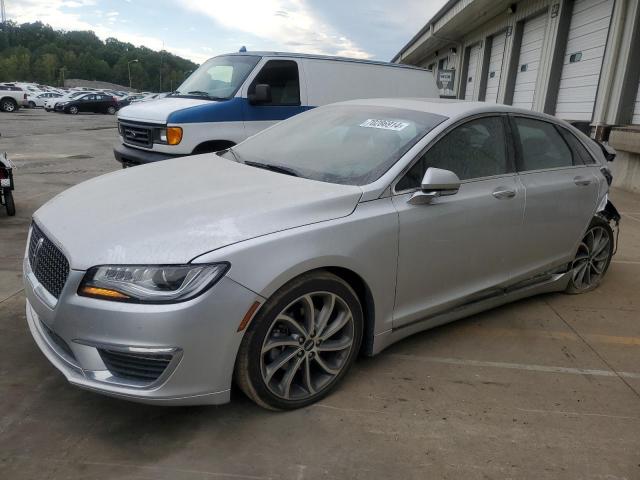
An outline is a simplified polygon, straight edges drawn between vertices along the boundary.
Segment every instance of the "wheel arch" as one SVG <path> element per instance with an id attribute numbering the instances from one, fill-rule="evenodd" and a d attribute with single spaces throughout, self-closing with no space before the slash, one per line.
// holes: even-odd
<path id="1" fill-rule="evenodd" d="M 335 267 L 329 266 L 318 270 L 326 270 L 342 279 L 350 285 L 356 293 L 363 309 L 363 323 L 364 321 L 362 343 L 360 353 L 366 355 L 372 355 L 373 349 L 374 330 L 375 322 L 375 306 L 372 292 L 364 278 L 354 271 L 343 267 Z"/>
<path id="2" fill-rule="evenodd" d="M 229 148 L 237 144 L 233 141 L 227 140 L 208 140 L 197 145 L 192 151 L 193 155 L 206 153 L 210 153 Z"/>
<path id="3" fill-rule="evenodd" d="M 323 271 L 331 273 L 343 280 L 354 290 L 363 309 L 363 338 L 360 353 L 368 356 L 372 355 L 375 327 L 376 313 L 374 297 L 371 289 L 364 277 L 351 268 L 331 262 L 326 264 L 320 264 L 312 266 L 307 265 L 305 268 L 293 268 L 276 279 L 266 288 L 267 292 L 263 292 L 264 298 L 269 298 L 278 290 L 301 276 Z"/>

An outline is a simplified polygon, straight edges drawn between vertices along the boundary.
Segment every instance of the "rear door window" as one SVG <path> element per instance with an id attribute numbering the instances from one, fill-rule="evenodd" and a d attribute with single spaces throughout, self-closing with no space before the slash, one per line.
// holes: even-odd
<path id="1" fill-rule="evenodd" d="M 583 164 L 587 165 L 594 164 L 595 160 L 587 150 L 585 146 L 577 139 L 575 135 L 565 128 L 557 127 L 563 137 L 567 142 L 574 153 L 574 164 Z"/>
<path id="2" fill-rule="evenodd" d="M 562 137 L 553 124 L 540 120 L 521 117 L 515 117 L 516 133 L 519 138 L 521 155 L 519 169 L 521 171 L 541 170 L 574 166 L 573 154 L 567 143 Z"/>
<path id="3" fill-rule="evenodd" d="M 268 84 L 271 88 L 271 95 L 272 99 L 270 103 L 263 103 L 260 105 L 276 105 L 291 106 L 300 105 L 300 86 L 298 68 L 297 62 L 290 60 L 270 60 L 265 64 L 260 72 L 253 81 L 248 91 L 249 95 L 255 93 L 255 86 L 258 84 Z"/>

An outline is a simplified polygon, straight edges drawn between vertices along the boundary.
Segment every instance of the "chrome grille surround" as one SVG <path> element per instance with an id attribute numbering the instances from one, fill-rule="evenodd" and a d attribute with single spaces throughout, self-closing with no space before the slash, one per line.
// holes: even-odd
<path id="1" fill-rule="evenodd" d="M 30 267 L 35 277 L 46 290 L 57 299 L 61 294 L 67 280 L 70 268 L 69 263 L 66 257 L 58 247 L 50 240 L 46 236 L 38 226 L 33 222 L 31 228 L 31 232 L 28 253 Z"/>

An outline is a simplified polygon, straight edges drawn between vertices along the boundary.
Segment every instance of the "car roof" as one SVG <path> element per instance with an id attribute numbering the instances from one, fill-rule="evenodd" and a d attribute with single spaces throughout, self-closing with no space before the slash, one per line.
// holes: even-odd
<path id="1" fill-rule="evenodd" d="M 372 98 L 346 101 L 333 104 L 346 105 L 379 106 L 383 107 L 405 109 L 441 115 L 454 119 L 460 117 L 464 117 L 476 114 L 491 113 L 515 113 L 538 117 L 545 120 L 551 120 L 557 122 L 562 122 L 558 118 L 542 113 L 501 104 L 473 101 L 451 99 L 429 98 Z"/>

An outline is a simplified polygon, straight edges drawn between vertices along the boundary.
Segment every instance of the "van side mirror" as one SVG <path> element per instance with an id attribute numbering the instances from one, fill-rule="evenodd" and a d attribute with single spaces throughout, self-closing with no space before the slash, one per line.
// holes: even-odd
<path id="1" fill-rule="evenodd" d="M 254 93 L 249 94 L 248 97 L 249 103 L 254 105 L 257 104 L 270 103 L 272 100 L 271 89 L 270 85 L 266 84 L 256 84 L 255 87 Z"/>
<path id="2" fill-rule="evenodd" d="M 447 196 L 456 194 L 460 188 L 461 182 L 459 178 L 454 172 L 433 167 L 429 167 L 426 172 L 421 183 L 421 191 L 414 193 L 409 200 L 410 204 L 418 205 L 431 203 L 436 198 L 442 196 Z"/>

